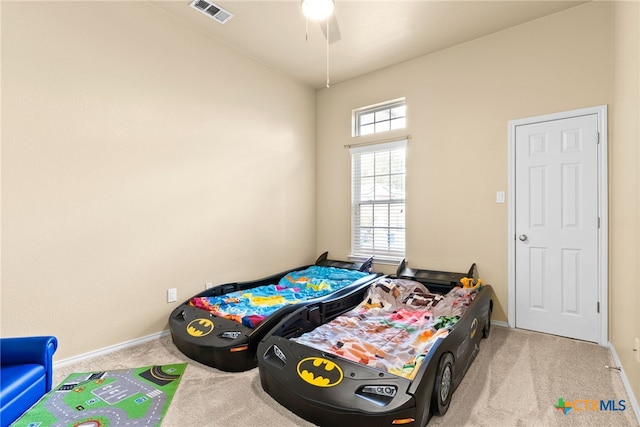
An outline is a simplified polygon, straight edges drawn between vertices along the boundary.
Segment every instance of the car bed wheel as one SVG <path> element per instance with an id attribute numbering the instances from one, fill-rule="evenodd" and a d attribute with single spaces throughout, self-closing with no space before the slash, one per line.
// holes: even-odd
<path id="1" fill-rule="evenodd" d="M 483 338 L 488 338 L 490 333 L 491 325 L 491 317 L 492 311 L 490 308 L 488 314 L 483 330 Z"/>
<path id="2" fill-rule="evenodd" d="M 451 353 L 447 353 L 440 358 L 436 375 L 431 405 L 434 415 L 439 416 L 443 416 L 448 410 L 453 390 L 453 373 L 454 359 Z"/>

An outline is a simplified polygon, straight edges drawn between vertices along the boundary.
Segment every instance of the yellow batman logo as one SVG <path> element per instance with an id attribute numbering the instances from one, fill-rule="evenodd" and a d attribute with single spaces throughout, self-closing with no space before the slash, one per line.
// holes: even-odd
<path id="1" fill-rule="evenodd" d="M 323 358 L 315 357 L 308 357 L 300 361 L 297 366 L 297 372 L 300 378 L 311 385 L 319 387 L 331 387 L 340 383 L 343 378 L 343 374 L 342 370 L 338 365 L 331 361 Z"/>
<path id="2" fill-rule="evenodd" d="M 188 334 L 195 337 L 201 337 L 207 335 L 212 332 L 214 328 L 214 324 L 210 319 L 202 318 L 198 318 L 193 320 L 188 324 L 186 329 Z"/>
<path id="3" fill-rule="evenodd" d="M 471 325 L 470 330 L 469 337 L 472 338 L 474 337 L 477 331 L 478 322 L 477 318 L 474 318 Z"/>

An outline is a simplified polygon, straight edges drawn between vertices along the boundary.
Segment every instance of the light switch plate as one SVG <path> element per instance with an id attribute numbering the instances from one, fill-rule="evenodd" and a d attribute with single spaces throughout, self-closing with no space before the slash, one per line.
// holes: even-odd
<path id="1" fill-rule="evenodd" d="M 175 288 L 171 288 L 167 290 L 167 302 L 169 303 L 178 301 L 177 300 L 177 289 Z"/>
<path id="2" fill-rule="evenodd" d="M 503 191 L 497 191 L 496 194 L 496 203 L 502 204 L 505 203 L 505 192 Z"/>

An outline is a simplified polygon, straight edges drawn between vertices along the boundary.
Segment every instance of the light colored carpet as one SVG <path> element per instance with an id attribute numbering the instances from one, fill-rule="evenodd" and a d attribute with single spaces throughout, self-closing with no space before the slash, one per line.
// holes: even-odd
<path id="1" fill-rule="evenodd" d="M 604 367 L 613 363 L 609 350 L 594 344 L 526 331 L 494 327 L 489 338 L 482 341 L 479 353 L 453 397 L 449 410 L 445 416 L 432 418 L 428 426 L 634 426 L 638 425 L 618 372 Z M 276 402 L 262 390 L 257 369 L 241 373 L 226 373 L 188 359 L 173 344 L 169 335 L 147 343 L 68 365 L 55 370 L 53 383 L 57 384 L 73 372 L 121 369 L 138 366 L 187 362 L 188 366 L 163 423 L 163 427 L 217 426 L 266 427 L 313 426 Z M 618 409 L 618 401 L 623 400 L 627 403 L 625 411 L 570 411 L 565 415 L 554 407 L 561 396 L 565 401 L 586 400 L 614 400 Z"/>
<path id="2" fill-rule="evenodd" d="M 428 426 L 621 426 L 638 426 L 629 398 L 625 390 L 618 371 L 604 368 L 614 363 L 608 348 L 580 341 L 522 330 L 493 327 L 489 339 L 482 341 L 479 353 L 453 397 L 448 413 L 442 418 L 433 417 Z M 554 407 L 561 396 L 565 401 L 586 400 L 614 400 L 618 409 L 618 400 L 625 400 L 625 411 L 570 411 L 565 415 Z M 585 407 L 581 402 L 577 407 Z"/>

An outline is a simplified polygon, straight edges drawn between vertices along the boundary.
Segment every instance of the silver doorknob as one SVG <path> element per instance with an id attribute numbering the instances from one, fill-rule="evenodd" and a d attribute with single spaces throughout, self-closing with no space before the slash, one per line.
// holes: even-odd
<path id="1" fill-rule="evenodd" d="M 519 240 L 521 241 L 525 241 L 527 240 L 527 236 L 523 234 L 519 236 Z"/>

